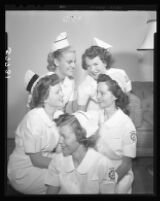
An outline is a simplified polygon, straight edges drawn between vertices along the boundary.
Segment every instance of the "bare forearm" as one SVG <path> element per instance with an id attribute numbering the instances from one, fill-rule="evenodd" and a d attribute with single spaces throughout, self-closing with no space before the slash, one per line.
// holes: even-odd
<path id="1" fill-rule="evenodd" d="M 84 105 L 78 105 L 78 110 L 86 111 L 86 106 Z"/>
<path id="2" fill-rule="evenodd" d="M 68 113 L 72 113 L 76 111 L 77 111 L 77 106 L 78 108 L 77 103 L 76 101 L 70 101 L 70 103 L 69 101 L 65 107 L 65 112 Z"/>
<path id="3" fill-rule="evenodd" d="M 130 159 L 127 161 L 123 161 L 121 165 L 116 169 L 116 171 L 118 175 L 118 181 L 116 182 L 118 182 L 125 176 L 132 166 L 132 160 Z"/>
<path id="4" fill-rule="evenodd" d="M 35 153 L 33 154 L 29 154 L 32 164 L 36 167 L 42 168 L 46 168 L 47 169 L 51 160 L 51 158 L 42 156 L 41 153 Z"/>

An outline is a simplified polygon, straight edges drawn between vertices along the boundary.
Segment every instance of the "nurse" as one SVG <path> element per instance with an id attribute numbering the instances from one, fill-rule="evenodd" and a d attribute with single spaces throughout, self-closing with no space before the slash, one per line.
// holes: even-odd
<path id="1" fill-rule="evenodd" d="M 98 83 L 98 94 L 97 96 L 101 109 L 99 112 L 99 122 L 100 128 L 99 133 L 100 137 L 97 143 L 97 150 L 111 160 L 114 166 L 118 178 L 116 188 L 116 194 L 130 194 L 132 191 L 132 185 L 134 178 L 132 167 L 132 159 L 136 157 L 136 143 L 137 145 L 136 129 L 131 119 L 127 114 L 126 107 L 128 103 L 128 96 L 124 94 L 121 88 L 115 80 L 111 79 L 108 75 L 104 74 L 100 74 L 97 81 Z"/>
<path id="2" fill-rule="evenodd" d="M 110 48 L 112 48 L 112 46 L 97 38 L 94 38 L 94 45 L 85 50 L 84 54 L 82 56 L 82 68 L 87 71 L 87 75 L 83 82 L 79 85 L 78 90 L 78 109 L 83 111 L 94 110 L 100 109 L 100 108 L 97 101 L 97 79 L 99 74 L 103 73 L 108 75 L 112 77 L 112 79 L 116 80 L 118 75 L 120 79 L 120 83 L 122 83 L 123 89 L 126 93 L 130 91 L 132 87 L 131 86 L 131 82 L 126 73 L 124 70 L 116 68 L 111 68 L 112 62 L 112 56 L 110 52 Z"/>
<path id="3" fill-rule="evenodd" d="M 48 75 L 43 77 L 39 77 L 35 74 L 29 82 L 27 88 L 31 91 L 32 97 L 30 104 L 31 109 L 24 117 L 18 126 L 15 133 L 15 148 L 12 153 L 9 157 L 8 166 L 8 177 L 11 185 L 18 191 L 25 194 L 46 194 L 46 187 L 44 183 L 44 179 L 50 162 L 55 149 L 56 149 L 59 139 L 59 134 L 55 122 L 53 121 L 53 117 L 56 110 L 62 107 L 63 103 L 63 99 L 62 92 L 60 84 L 60 79 L 56 74 Z"/>
<path id="4" fill-rule="evenodd" d="M 45 182 L 48 187 L 47 194 L 109 194 L 114 193 L 115 189 L 116 177 L 114 168 L 110 161 L 104 156 L 96 151 L 94 148 L 98 135 L 93 133 L 97 131 L 97 127 L 93 125 L 91 126 L 87 126 L 90 124 L 86 115 L 83 112 L 79 111 L 72 115 L 70 114 L 64 114 L 59 117 L 56 121 L 59 130 L 60 136 L 60 144 L 62 149 L 62 153 L 55 154 L 49 166 L 47 176 L 46 174 Z"/>
<path id="5" fill-rule="evenodd" d="M 66 31 L 64 32 L 59 34 L 54 42 L 51 47 L 51 51 L 49 52 L 47 60 L 48 64 L 47 63 L 48 74 L 56 73 L 60 78 L 61 80 L 61 86 L 63 95 L 64 103 L 63 111 L 65 112 L 72 113 L 75 109 L 74 110 L 75 104 L 76 91 L 75 88 L 74 73 L 76 65 L 76 58 L 75 51 L 71 46 L 68 40 Z M 29 96 L 28 101 L 29 102 L 30 101 L 30 97 Z"/>

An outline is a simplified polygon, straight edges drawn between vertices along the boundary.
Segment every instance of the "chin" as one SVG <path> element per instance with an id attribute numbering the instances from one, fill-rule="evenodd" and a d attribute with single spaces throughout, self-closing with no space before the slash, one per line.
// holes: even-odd
<path id="1" fill-rule="evenodd" d="M 96 80 L 98 79 L 98 74 L 97 76 L 93 75 L 91 75 L 92 78 Z"/>
<path id="2" fill-rule="evenodd" d="M 70 78 L 73 78 L 74 74 L 73 76 L 73 73 L 72 73 L 68 74 L 69 79 Z"/>
<path id="3" fill-rule="evenodd" d="M 105 107 L 105 105 L 101 104 L 99 104 L 100 108 L 104 109 Z"/>
<path id="4" fill-rule="evenodd" d="M 66 157 L 70 155 L 70 154 L 62 150 L 63 156 Z"/>

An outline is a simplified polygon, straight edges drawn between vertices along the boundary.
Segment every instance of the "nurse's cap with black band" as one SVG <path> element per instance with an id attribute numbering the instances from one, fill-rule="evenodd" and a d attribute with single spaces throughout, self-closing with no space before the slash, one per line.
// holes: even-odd
<path id="1" fill-rule="evenodd" d="M 28 70 L 25 74 L 24 81 L 26 90 L 30 93 L 32 92 L 33 85 L 35 85 L 35 82 L 38 80 L 39 76 L 39 75 L 30 70 Z"/>
<path id="2" fill-rule="evenodd" d="M 93 38 L 94 42 L 94 45 L 101 47 L 108 50 L 108 51 L 113 47 L 111 45 L 95 37 Z"/>
<path id="3" fill-rule="evenodd" d="M 54 52 L 60 49 L 62 49 L 66 47 L 70 46 L 69 42 L 67 38 L 67 33 L 65 32 L 63 32 L 59 34 L 54 42 L 51 47 L 51 52 Z"/>

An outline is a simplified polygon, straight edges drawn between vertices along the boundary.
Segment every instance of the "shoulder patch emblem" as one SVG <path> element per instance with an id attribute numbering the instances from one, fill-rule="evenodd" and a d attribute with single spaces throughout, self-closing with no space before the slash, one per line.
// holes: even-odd
<path id="1" fill-rule="evenodd" d="M 137 137 L 136 136 L 136 132 L 135 131 L 131 131 L 130 134 L 130 138 L 134 143 L 136 141 Z"/>

